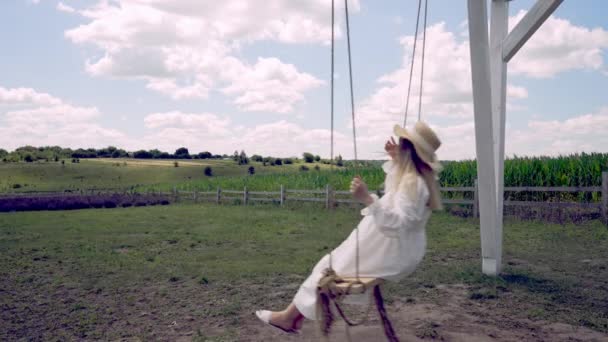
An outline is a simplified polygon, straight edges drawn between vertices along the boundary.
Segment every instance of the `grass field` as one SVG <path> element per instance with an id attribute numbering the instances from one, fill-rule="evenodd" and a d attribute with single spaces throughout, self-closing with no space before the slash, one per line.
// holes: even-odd
<path id="1" fill-rule="evenodd" d="M 243 180 L 254 179 L 253 182 L 266 185 L 275 174 L 286 174 L 293 175 L 298 172 L 302 163 L 278 166 L 265 166 L 261 163 L 253 162 L 249 165 L 237 165 L 233 160 L 177 160 L 179 167 L 174 167 L 175 160 L 115 159 L 80 159 L 80 163 L 72 163 L 67 159 L 65 164 L 49 162 L 31 163 L 0 163 L 0 192 L 87 190 L 88 189 L 113 189 L 117 190 L 151 188 L 167 190 L 177 185 L 183 188 L 191 188 L 195 186 L 202 189 L 219 184 L 230 184 L 236 179 Z M 306 164 L 310 169 L 309 173 L 321 173 L 330 167 L 316 162 L 315 164 Z M 212 167 L 213 177 L 204 176 L 204 170 L 207 166 Z M 248 169 L 250 165 L 254 167 L 256 176 L 252 177 L 248 176 Z M 318 165 L 321 172 L 313 170 Z"/>
<path id="2" fill-rule="evenodd" d="M 252 310 L 261 307 L 279 307 L 287 304 L 318 258 L 343 240 L 360 218 L 355 210 L 324 211 L 312 206 L 296 208 L 174 205 L 174 206 L 46 212 L 0 213 L 0 340 L 115 339 L 130 338 L 145 340 L 259 340 L 258 325 L 252 318 Z M 543 339 L 542 331 L 534 328 L 538 322 L 558 322 L 608 336 L 608 268 L 608 230 L 596 220 L 576 227 L 533 222 L 507 221 L 505 225 L 505 270 L 499 278 L 481 276 L 478 222 L 436 213 L 428 224 L 428 255 L 413 276 L 384 288 L 390 309 L 405 305 L 405 311 L 411 312 L 420 305 L 432 305 L 465 311 L 488 326 L 497 326 L 503 331 L 527 329 L 533 340 Z M 447 318 L 439 327 L 429 319 L 425 326 L 411 328 L 419 338 L 443 338 L 453 328 Z M 446 296 L 446 288 L 464 290 L 462 300 L 455 308 L 449 305 L 454 295 Z M 410 328 L 407 322 L 399 326 L 407 332 Z M 462 317 L 453 320 L 462 324 Z"/>

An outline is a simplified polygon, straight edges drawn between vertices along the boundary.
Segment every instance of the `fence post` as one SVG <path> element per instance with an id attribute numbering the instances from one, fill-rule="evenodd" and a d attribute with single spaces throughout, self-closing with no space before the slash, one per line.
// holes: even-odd
<path id="1" fill-rule="evenodd" d="M 602 175 L 602 206 L 601 211 L 603 220 L 605 225 L 608 225 L 608 172 L 603 172 Z"/>
<path id="2" fill-rule="evenodd" d="M 285 190 L 283 185 L 281 185 L 280 188 L 280 205 L 282 206 L 284 205 L 285 197 Z"/>
<path id="3" fill-rule="evenodd" d="M 218 204 L 220 204 L 221 200 L 221 190 L 220 186 L 217 187 L 216 202 Z"/>
<path id="4" fill-rule="evenodd" d="M 174 202 L 176 202 L 176 204 L 179 200 L 179 196 L 178 191 L 176 186 L 173 187 Z"/>
<path id="5" fill-rule="evenodd" d="M 326 186 L 326 209 L 329 209 L 330 207 L 330 186 L 328 183 Z"/>
<path id="6" fill-rule="evenodd" d="M 198 202 L 198 193 L 196 188 L 193 193 L 193 200 L 195 204 Z"/>
<path id="7" fill-rule="evenodd" d="M 476 178 L 474 181 L 474 189 L 473 208 L 473 217 L 478 218 L 479 216 L 479 198 L 478 185 L 478 181 Z"/>
<path id="8" fill-rule="evenodd" d="M 246 207 L 248 200 L 248 193 L 246 185 L 244 188 L 243 197 L 243 205 L 245 205 Z"/>

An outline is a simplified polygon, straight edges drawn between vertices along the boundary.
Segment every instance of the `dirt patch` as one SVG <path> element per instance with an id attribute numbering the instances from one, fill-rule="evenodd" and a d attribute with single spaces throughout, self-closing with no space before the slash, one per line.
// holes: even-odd
<path id="1" fill-rule="evenodd" d="M 509 315 L 499 306 L 490 302 L 480 302 L 469 299 L 471 290 L 463 285 L 440 285 L 436 288 L 442 304 L 426 303 L 412 303 L 412 299 L 405 301 L 399 300 L 389 305 L 387 309 L 397 334 L 401 341 L 429 341 L 427 340 L 472 342 L 481 341 L 608 341 L 608 335 L 587 328 L 567 324 L 516 318 Z M 295 336 L 282 333 L 257 321 L 251 314 L 240 331 L 239 341 L 319 341 L 319 335 L 315 322 L 307 321 L 299 335 Z M 376 313 L 372 312 L 369 322 L 362 326 L 349 329 L 353 341 L 384 341 L 384 333 Z M 347 341 L 344 324 L 340 321 L 334 327 L 330 337 L 332 341 Z"/>
<path id="2" fill-rule="evenodd" d="M 0 337 L 10 340 L 27 339 L 109 340 L 130 341 L 153 340 L 190 341 L 320 341 L 316 323 L 308 320 L 299 335 L 288 335 L 259 322 L 253 312 L 259 308 L 278 309 L 290 301 L 302 277 L 286 276 L 283 284 L 278 281 L 252 282 L 243 281 L 226 284 L 214 284 L 202 283 L 194 279 L 156 282 L 147 286 L 114 289 L 74 287 L 68 285 L 54 286 L 37 278 L 11 285 L 6 283 L 2 295 L 6 300 L 2 306 Z M 608 341 L 608 335 L 588 328 L 564 323 L 530 319 L 513 314 L 513 306 L 521 306 L 507 294 L 491 300 L 472 296 L 478 289 L 463 285 L 440 285 L 428 289 L 432 299 L 424 297 L 391 298 L 386 307 L 400 341 L 460 341 L 464 342 L 489 341 Z M 372 309 L 368 322 L 363 326 L 351 328 L 352 341 L 383 341 L 384 333 L 376 312 Z M 332 330 L 331 341 L 347 341 L 344 323 L 338 322 Z"/>

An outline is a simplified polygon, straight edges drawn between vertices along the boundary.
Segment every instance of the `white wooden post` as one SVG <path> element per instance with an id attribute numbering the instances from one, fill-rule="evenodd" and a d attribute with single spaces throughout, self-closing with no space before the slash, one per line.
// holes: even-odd
<path id="1" fill-rule="evenodd" d="M 283 185 L 281 185 L 280 188 L 280 205 L 282 206 L 284 205 L 285 197 L 285 190 Z"/>
<path id="2" fill-rule="evenodd" d="M 330 207 L 330 186 L 328 183 L 326 186 L 326 204 L 326 208 L 329 209 Z"/>
<path id="3" fill-rule="evenodd" d="M 601 211 L 604 224 L 608 225 L 608 172 L 603 172 L 602 175 L 602 206 Z"/>
<path id="4" fill-rule="evenodd" d="M 492 105 L 492 117 L 494 144 L 494 168 L 496 183 L 496 208 L 497 214 L 495 231 L 498 249 L 498 255 L 502 254 L 504 179 L 505 126 L 506 118 L 506 107 L 507 63 L 502 59 L 503 44 L 504 40 L 508 33 L 508 0 L 492 0 L 491 5 L 490 58 Z M 498 264 L 496 272 L 500 272 L 501 266 L 500 262 L 501 258 L 500 255 L 497 260 Z"/>
<path id="5" fill-rule="evenodd" d="M 245 205 L 246 207 L 248 200 L 248 193 L 246 185 L 244 188 L 243 195 L 243 205 Z"/>
<path id="6" fill-rule="evenodd" d="M 216 199 L 216 203 L 219 204 L 221 203 L 221 189 L 219 185 L 217 188 Z"/>
<path id="7" fill-rule="evenodd" d="M 564 0 L 538 0 L 512 31 L 508 34 L 508 0 L 492 0 L 491 43 L 488 42 L 487 11 L 486 0 L 468 0 L 469 33 L 473 87 L 479 187 L 480 215 L 483 265 L 482 269 L 485 274 L 498 274 L 501 270 L 504 181 L 504 153 L 506 98 L 506 85 L 507 63 L 519 50 L 542 24 Z"/>
<path id="8" fill-rule="evenodd" d="M 198 202 L 198 194 L 196 188 L 193 193 L 193 200 L 195 204 Z"/>
<path id="9" fill-rule="evenodd" d="M 500 272 L 501 246 L 497 237 L 498 233 L 497 228 L 498 223 L 496 199 L 496 180 L 493 138 L 492 99 L 490 72 L 490 63 L 487 18 L 487 5 L 485 0 L 468 0 L 468 15 L 473 94 L 478 175 L 479 185 L 480 218 L 482 259 L 482 270 L 484 274 L 496 275 Z"/>

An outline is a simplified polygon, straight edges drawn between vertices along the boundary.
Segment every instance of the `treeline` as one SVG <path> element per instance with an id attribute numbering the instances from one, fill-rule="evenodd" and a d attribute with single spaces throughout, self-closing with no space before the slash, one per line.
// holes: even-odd
<path id="1" fill-rule="evenodd" d="M 280 158 L 282 157 L 263 156 L 255 154 L 250 157 L 243 151 L 240 152 L 236 151 L 232 155 L 222 154 L 214 154 L 208 151 L 191 154 L 187 148 L 183 147 L 178 148 L 174 153 L 165 152 L 157 149 L 147 150 L 139 150 L 131 152 L 112 146 L 100 149 L 90 148 L 85 149 L 81 148 L 77 149 L 65 148 L 58 146 L 47 146 L 41 147 L 25 146 L 18 148 L 14 151 L 10 153 L 3 149 L 0 149 L 0 160 L 4 162 L 14 162 L 57 161 L 68 158 L 76 159 L 87 158 L 125 158 L 148 159 L 232 159 L 240 165 L 249 164 L 250 161 L 259 162 L 266 166 L 287 165 L 300 161 L 299 157 Z M 318 155 L 314 155 L 305 151 L 302 155 L 302 160 L 307 163 L 312 163 L 316 162 L 326 164 L 330 164 L 329 160 L 323 159 Z M 347 165 L 340 155 L 336 159 L 336 164 L 339 166 Z"/>
<path id="2" fill-rule="evenodd" d="M 18 162 L 23 161 L 27 162 L 42 161 L 56 161 L 67 158 L 128 158 L 151 159 L 218 159 L 227 158 L 227 155 L 213 154 L 207 151 L 202 152 L 195 154 L 190 154 L 187 148 L 183 147 L 178 149 L 173 153 L 164 152 L 157 149 L 149 150 L 140 150 L 131 152 L 112 146 L 99 149 L 92 148 L 84 149 L 80 148 L 78 149 L 64 148 L 57 146 L 33 147 L 35 146 L 26 146 L 17 148 L 14 152 L 9 152 L 0 148 L 0 159 L 4 162 Z"/>

